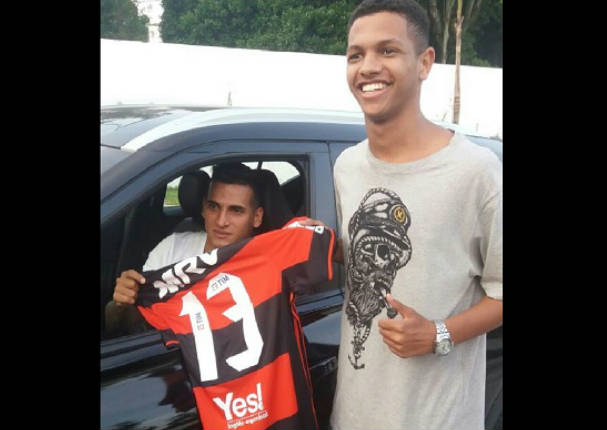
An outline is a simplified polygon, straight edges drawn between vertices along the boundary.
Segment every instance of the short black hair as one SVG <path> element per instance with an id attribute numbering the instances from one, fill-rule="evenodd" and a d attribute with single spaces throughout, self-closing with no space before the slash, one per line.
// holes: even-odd
<path id="1" fill-rule="evenodd" d="M 255 176 L 255 171 L 251 169 L 247 166 L 239 162 L 222 162 L 214 166 L 211 182 L 215 181 L 227 184 L 231 184 L 246 185 L 251 187 L 253 191 L 253 200 L 252 202 L 253 210 L 261 206 L 260 191 L 258 182 Z M 211 188 L 209 185 L 209 193 Z"/>
<path id="2" fill-rule="evenodd" d="M 351 15 L 348 24 L 348 33 L 356 19 L 365 16 L 380 12 L 394 12 L 400 14 L 406 19 L 410 36 L 414 42 L 417 55 L 421 54 L 429 45 L 429 20 L 427 12 L 415 0 L 363 0 L 354 10 Z"/>

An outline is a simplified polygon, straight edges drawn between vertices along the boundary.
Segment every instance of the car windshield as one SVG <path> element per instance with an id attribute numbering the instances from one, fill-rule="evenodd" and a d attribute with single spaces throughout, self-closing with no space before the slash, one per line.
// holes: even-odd
<path id="1" fill-rule="evenodd" d="M 162 123 L 187 114 L 190 111 L 179 108 L 156 106 L 118 106 L 116 107 L 102 107 L 100 114 L 100 139 L 101 143 L 100 152 L 100 167 L 101 175 L 115 165 L 129 156 L 130 152 L 118 149 L 136 136 Z"/>

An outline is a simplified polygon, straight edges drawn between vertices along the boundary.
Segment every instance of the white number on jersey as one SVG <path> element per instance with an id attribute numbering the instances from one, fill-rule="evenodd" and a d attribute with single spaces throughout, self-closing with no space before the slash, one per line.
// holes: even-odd
<path id="1" fill-rule="evenodd" d="M 221 273 L 210 279 L 207 290 L 207 300 L 228 288 L 235 304 L 223 312 L 226 317 L 235 322 L 243 319 L 243 330 L 244 338 L 247 349 L 226 359 L 227 364 L 239 371 L 258 364 L 262 350 L 263 342 L 255 316 L 254 307 L 244 285 L 239 277 L 231 274 Z M 191 291 L 182 298 L 183 306 L 180 316 L 189 315 L 195 342 L 196 352 L 200 370 L 201 381 L 207 381 L 217 379 L 217 368 L 215 352 L 213 344 L 212 331 L 209 325 L 207 314 L 204 307 Z"/>

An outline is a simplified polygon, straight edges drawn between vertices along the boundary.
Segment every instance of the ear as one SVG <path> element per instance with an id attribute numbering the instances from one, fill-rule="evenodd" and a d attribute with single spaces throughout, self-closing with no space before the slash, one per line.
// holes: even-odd
<path id="1" fill-rule="evenodd" d="M 264 212 L 263 207 L 259 206 L 255 211 L 254 216 L 253 227 L 256 228 L 260 226 L 262 222 Z"/>
<path id="2" fill-rule="evenodd" d="M 430 72 L 432 66 L 435 60 L 435 51 L 433 47 L 429 46 L 425 51 L 420 54 L 418 62 L 419 78 L 422 81 L 426 80 Z"/>

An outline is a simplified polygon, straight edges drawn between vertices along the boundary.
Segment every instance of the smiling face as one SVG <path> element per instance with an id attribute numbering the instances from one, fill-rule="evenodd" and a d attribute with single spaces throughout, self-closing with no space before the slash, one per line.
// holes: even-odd
<path id="1" fill-rule="evenodd" d="M 209 189 L 209 195 L 203 206 L 203 214 L 207 236 L 205 247 L 205 253 L 217 248 L 228 245 L 253 235 L 253 229 L 261 225 L 263 214 L 263 207 L 254 208 L 253 189 L 249 185 L 229 184 L 213 180 Z"/>
<path id="2" fill-rule="evenodd" d="M 361 107 L 367 120 L 378 123 L 399 117 L 408 111 L 416 113 L 419 109 L 419 99 L 421 82 L 427 77 L 434 59 L 434 50 L 430 46 L 418 55 L 411 31 L 407 28 L 408 24 L 404 16 L 393 12 L 379 12 L 357 18 L 353 23 L 348 35 L 347 62 L 347 80 L 351 91 Z"/>

